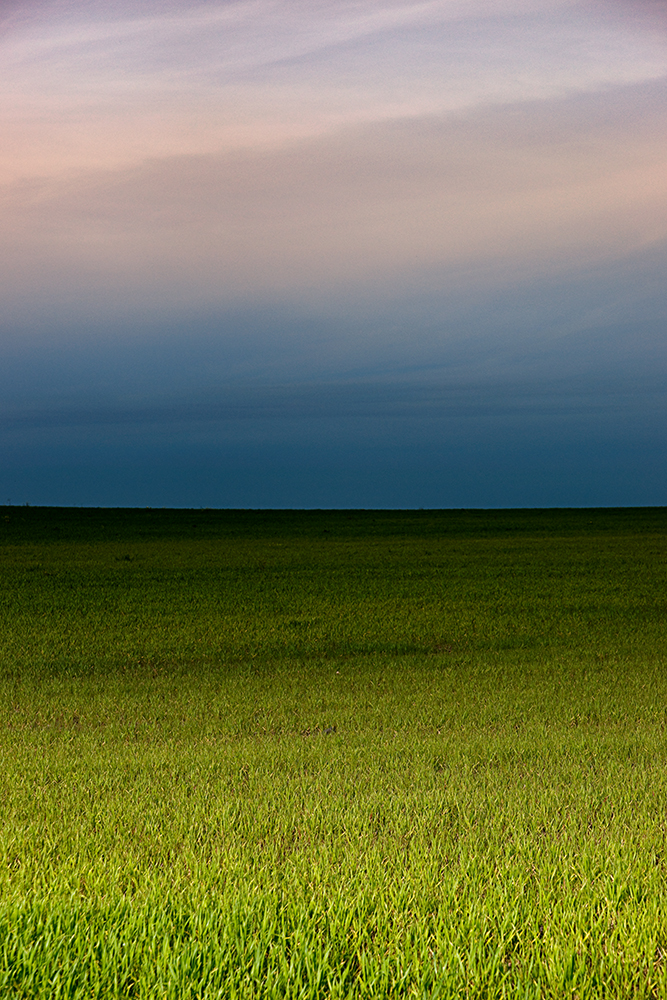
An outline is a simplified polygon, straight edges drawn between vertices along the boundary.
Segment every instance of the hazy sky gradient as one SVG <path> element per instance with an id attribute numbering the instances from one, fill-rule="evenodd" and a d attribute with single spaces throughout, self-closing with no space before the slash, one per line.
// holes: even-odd
<path id="1" fill-rule="evenodd" d="M 667 374 L 667 15 L 662 2 L 576 2 L 572 0 L 430 0 L 423 2 L 79 2 L 6 3 L 0 16 L 0 254 L 0 427 L 1 487 L 12 502 L 229 506 L 493 506 L 667 503 L 665 378 Z"/>

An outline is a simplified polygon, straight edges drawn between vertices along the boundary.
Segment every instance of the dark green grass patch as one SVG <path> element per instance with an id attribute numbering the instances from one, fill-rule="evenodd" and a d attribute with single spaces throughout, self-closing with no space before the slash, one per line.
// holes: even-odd
<path id="1" fill-rule="evenodd" d="M 99 672 L 151 663 L 156 669 L 328 656 L 423 653 L 458 657 L 511 650 L 576 652 L 587 658 L 658 649 L 667 605 L 664 511 L 486 512 L 420 512 L 366 512 L 309 512 L 276 512 L 273 532 L 269 512 L 201 512 L 209 537 L 188 534 L 190 521 L 198 512 L 81 511 L 82 533 L 104 516 L 112 536 L 76 538 L 74 512 L 4 507 L 23 520 L 14 542 L 9 534 L 0 550 L 1 669 L 21 677 L 39 672 Z M 166 538 L 138 532 L 143 515 L 167 521 Z M 27 537 L 34 517 L 35 540 Z"/>

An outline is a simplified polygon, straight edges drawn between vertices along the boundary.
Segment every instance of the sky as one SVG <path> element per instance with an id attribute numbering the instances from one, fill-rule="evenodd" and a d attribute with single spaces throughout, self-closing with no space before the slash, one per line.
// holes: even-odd
<path id="1" fill-rule="evenodd" d="M 0 20 L 0 504 L 184 507 L 406 508 L 666 505 L 667 499 L 667 8 L 662 0 L 24 0 L 3 0 Z"/>

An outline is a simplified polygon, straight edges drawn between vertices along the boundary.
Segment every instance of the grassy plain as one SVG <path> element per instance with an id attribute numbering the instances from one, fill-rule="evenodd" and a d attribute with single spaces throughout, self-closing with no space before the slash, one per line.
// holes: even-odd
<path id="1" fill-rule="evenodd" d="M 329 512 L 76 510 L 6 507 L 0 518 L 0 996 L 34 998 L 341 998 L 345 997 L 612 998 L 667 997 L 667 510 Z"/>

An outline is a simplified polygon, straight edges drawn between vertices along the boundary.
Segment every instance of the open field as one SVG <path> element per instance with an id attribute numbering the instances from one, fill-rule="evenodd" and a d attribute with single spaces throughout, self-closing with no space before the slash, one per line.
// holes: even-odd
<path id="1" fill-rule="evenodd" d="M 82 510 L 0 507 L 0 996 L 32 998 L 347 997 L 614 998 L 667 997 L 667 509 L 551 511 L 279 512 Z"/>

